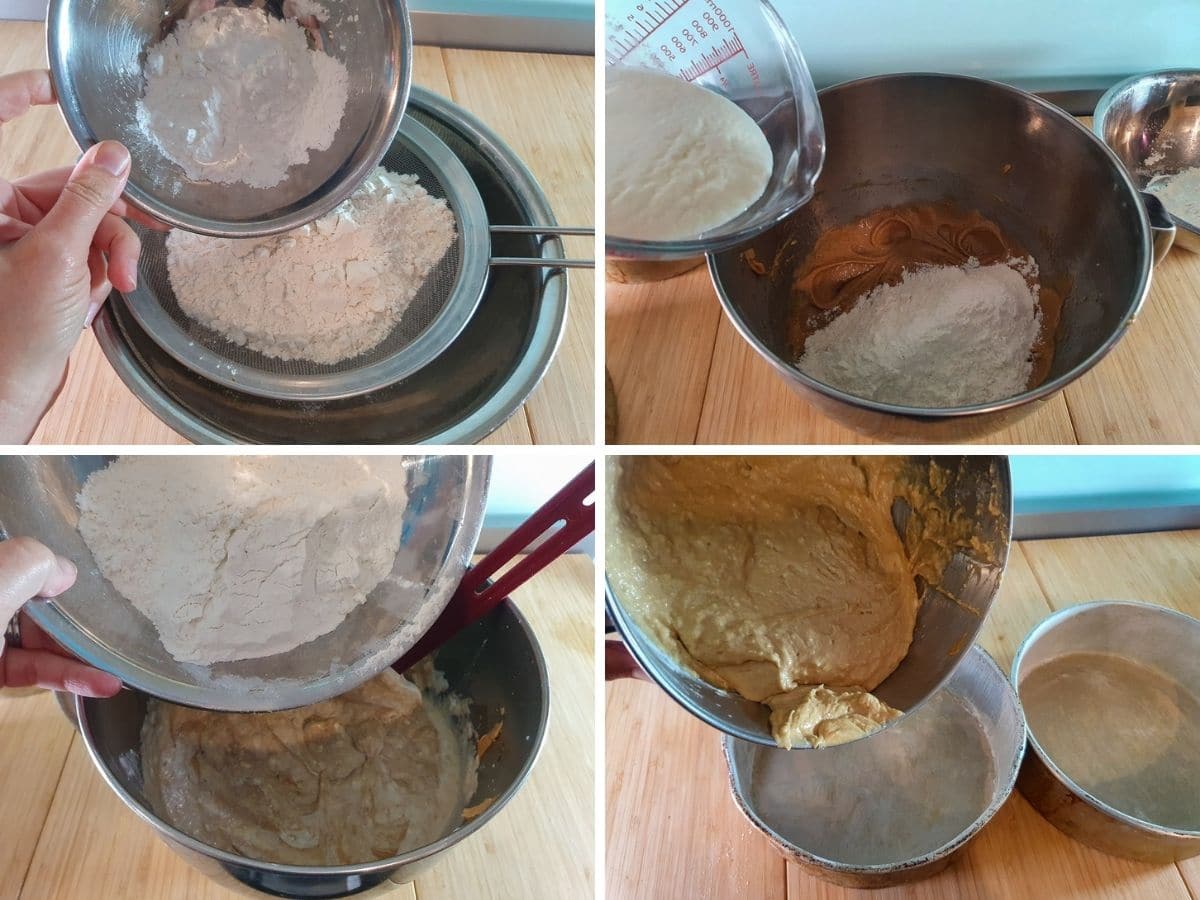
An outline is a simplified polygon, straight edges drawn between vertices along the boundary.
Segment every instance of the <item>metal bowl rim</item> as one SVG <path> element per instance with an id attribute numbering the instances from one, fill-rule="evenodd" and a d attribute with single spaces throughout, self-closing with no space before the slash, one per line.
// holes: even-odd
<path id="1" fill-rule="evenodd" d="M 227 705 L 228 691 L 220 687 L 183 684 L 127 662 L 123 655 L 92 640 L 89 633 L 68 621 L 72 632 L 64 634 L 57 624 L 67 619 L 54 600 L 28 605 L 29 617 L 66 649 L 90 665 L 118 675 L 123 682 L 149 695 L 180 704 L 227 712 L 264 712 L 312 704 L 339 695 L 328 691 L 331 677 L 327 675 L 317 680 L 323 689 L 304 696 L 298 695 L 304 688 L 291 688 L 275 695 L 279 701 L 268 704 L 254 703 L 233 708 Z M 457 520 L 454 536 L 445 551 L 444 560 L 465 559 L 468 567 L 483 525 L 483 514 L 491 478 L 491 457 L 484 455 L 450 454 L 463 457 L 464 462 L 463 518 Z M 383 670 L 369 666 L 364 677 L 341 689 L 349 690 Z M 449 603 L 453 591 L 446 593 L 442 609 Z M 473 519 L 472 527 L 463 527 Z"/>
<path id="2" fill-rule="evenodd" d="M 1110 336 L 1091 354 L 1067 372 L 1036 387 L 1004 400 L 954 407 L 930 408 L 906 406 L 859 397 L 821 382 L 782 360 L 755 335 L 738 311 L 718 276 L 716 253 L 706 254 L 710 279 L 725 313 L 739 333 L 763 359 L 788 379 L 800 381 L 802 385 L 833 400 L 856 408 L 913 419 L 951 419 L 1000 412 L 1050 397 L 1089 371 L 1115 347 L 1139 313 L 1149 293 L 1153 263 L 1153 248 L 1150 222 L 1139 192 L 1125 166 L 1108 145 L 1061 108 L 1026 91 L 986 78 L 930 72 L 909 72 L 874 76 L 842 82 L 824 89 L 817 96 L 822 97 L 833 92 L 879 82 L 895 82 L 929 78 L 967 83 L 971 82 L 1017 96 L 1068 122 L 1082 133 L 1108 157 L 1119 182 L 1126 188 L 1139 222 L 1142 264 L 1133 300 Z"/>
<path id="3" fill-rule="evenodd" d="M 992 820 L 1013 793 L 1027 744 L 1028 732 L 1017 692 L 1009 682 L 1000 666 L 989 653 L 973 643 L 968 652 L 984 659 L 983 667 L 1008 689 L 1004 692 L 1016 710 L 1019 735 L 1017 751 L 1007 774 L 1002 779 L 997 773 L 997 782 L 989 803 L 976 819 L 958 835 L 942 846 L 917 858 L 889 864 L 856 865 L 837 862 L 811 852 L 788 840 L 764 823 L 739 789 L 733 774 L 732 749 L 737 739 L 727 734 L 723 742 L 723 749 L 731 791 L 744 815 L 749 819 L 775 843 L 820 868 L 845 874 L 872 875 L 895 873 L 924 867 L 949 856 L 970 841 Z M 989 740 L 988 747 L 994 746 Z"/>
<path id="4" fill-rule="evenodd" d="M 513 617 L 532 647 L 542 698 L 539 720 L 533 735 L 534 749 L 512 782 L 482 813 L 453 832 L 430 844 L 387 859 L 368 863 L 326 867 L 289 865 L 257 861 L 211 847 L 168 824 L 129 794 L 99 756 L 86 713 L 86 702 L 91 698 L 74 696 L 74 708 L 79 730 L 92 763 L 106 783 L 138 817 L 166 837 L 203 856 L 226 864 L 284 875 L 330 877 L 378 874 L 440 854 L 476 832 L 499 812 L 525 784 L 544 747 L 551 703 L 548 673 L 543 652 L 531 626 L 516 604 L 509 598 L 501 604 Z"/>
<path id="5" fill-rule="evenodd" d="M 336 189 L 292 212 L 252 221 L 228 221 L 182 212 L 156 201 L 134 184 L 128 184 L 122 196 L 134 207 L 172 226 L 202 234 L 224 237 L 261 237 L 288 231 L 308 223 L 330 211 L 349 197 L 362 181 L 379 163 L 391 144 L 408 104 L 412 83 L 413 38 L 411 21 L 406 0 L 383 0 L 398 16 L 399 46 L 392 46 L 401 56 L 395 82 L 386 88 L 396 94 L 383 120 L 368 130 L 378 130 L 378 144 L 355 166 L 341 175 Z M 76 0 L 50 0 L 46 18 L 46 49 L 51 79 L 57 96 L 73 103 L 76 96 L 62 62 L 62 50 L 58 35 L 66 9 Z M 61 98 L 57 105 L 61 118 L 82 153 L 95 142 L 85 124 L 68 115 Z"/>
<path id="6" fill-rule="evenodd" d="M 1085 615 L 1099 608 L 1124 608 L 1177 619 L 1188 627 L 1200 633 L 1200 620 L 1174 609 L 1145 601 L 1119 600 L 1100 600 L 1076 604 L 1055 611 L 1038 623 L 1023 640 L 1014 657 L 1009 680 L 1019 697 L 1018 676 L 1025 656 L 1039 640 L 1069 619 L 1077 615 Z M 1059 783 L 1074 795 L 1101 813 L 1143 833 L 1165 838 L 1192 840 L 1200 840 L 1200 829 L 1193 830 L 1175 829 L 1163 826 L 1138 818 L 1111 806 L 1088 791 L 1067 775 L 1041 746 L 1033 730 L 1026 724 L 1029 745 Z"/>
<path id="7" fill-rule="evenodd" d="M 1192 68 L 1173 68 L 1135 75 L 1121 81 L 1109 88 L 1101 97 L 1094 109 L 1092 120 L 1092 132 L 1108 146 L 1108 141 L 1104 131 L 1107 115 L 1112 106 L 1120 96 L 1141 83 L 1153 79 L 1173 79 L 1182 78 L 1193 79 L 1200 85 L 1200 69 Z M 1169 216 L 1176 226 L 1200 238 L 1200 222 L 1192 222 L 1167 211 Z"/>
<path id="8" fill-rule="evenodd" d="M 528 343 L 508 379 L 472 413 L 416 443 L 440 445 L 475 443 L 498 429 L 527 401 L 549 369 L 564 337 L 569 305 L 569 283 L 564 270 L 554 268 L 553 261 L 565 259 L 565 249 L 560 238 L 544 242 L 542 253 L 549 264 L 544 268 L 561 273 L 544 281 Z M 96 318 L 94 332 L 106 359 L 133 394 L 160 420 L 189 440 L 198 443 L 231 444 L 243 441 L 174 399 L 147 370 L 121 332 L 106 304 Z M 510 147 L 472 113 L 425 88 L 414 86 L 412 100 L 426 111 L 474 139 L 481 153 L 498 169 L 537 225 L 555 226 L 557 222 L 547 198 L 533 174 Z"/>
<path id="9" fill-rule="evenodd" d="M 630 641 L 627 633 L 641 631 L 618 600 L 606 570 L 604 576 L 605 607 L 609 617 L 625 645 L 644 672 L 672 699 L 688 712 L 727 736 L 762 746 L 779 749 L 769 733 L 748 731 L 717 716 L 702 705 L 694 705 L 668 681 L 659 676 L 661 667 L 643 652 L 638 641 Z M 1002 574 L 1006 568 L 1013 541 L 1013 497 L 1010 462 L 1006 455 L 991 455 L 999 464 L 999 488 L 1008 498 L 1008 507 L 1005 513 L 1004 557 L 997 562 Z M 894 727 L 908 715 L 920 709 L 930 698 L 944 687 L 962 662 L 960 657 L 926 694 L 922 700 L 876 731 L 847 742 L 852 744 Z M 669 664 L 683 676 L 698 682 L 708 689 L 735 698 L 740 695 L 713 685 L 668 658 Z M 982 627 L 985 616 L 981 616 L 971 639 L 972 647 Z M 792 752 L 822 749 L 805 744 L 792 747 Z M 991 597 L 993 603 L 999 590 L 999 582 Z M 645 640 L 653 645 L 654 639 L 646 635 Z"/>

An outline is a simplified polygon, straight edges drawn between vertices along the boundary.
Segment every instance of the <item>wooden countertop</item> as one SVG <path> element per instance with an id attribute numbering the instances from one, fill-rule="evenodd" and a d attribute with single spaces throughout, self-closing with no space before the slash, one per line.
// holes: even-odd
<path id="1" fill-rule="evenodd" d="M 479 117 L 509 143 L 538 178 L 561 224 L 590 226 L 594 221 L 594 63 L 592 57 L 443 49 L 418 46 L 414 59 L 414 82 L 450 98 Z M 590 270 L 574 270 L 570 275 L 570 310 L 563 340 L 548 374 L 524 406 L 484 442 L 496 444 L 591 444 L 595 430 L 594 395 L 595 375 L 594 276 Z M 184 439 L 160 421 L 125 387 L 107 362 L 89 330 L 72 355 L 69 383 L 34 437 L 35 442 L 57 444 L 185 443 Z M 37 109 L 5 127 L 0 139 L 0 174 L 9 179 L 75 162 L 79 152 L 55 108 Z M 0 73 L 46 66 L 43 26 L 39 23 L 0 22 Z M 592 255 L 592 240 L 574 237 L 566 244 L 573 255 Z"/>
<path id="2" fill-rule="evenodd" d="M 849 891 L 808 876 L 773 850 L 766 837 L 745 821 L 730 795 L 719 734 L 690 715 L 653 684 L 628 680 L 608 684 L 606 724 L 607 832 L 606 880 L 609 900 L 668 897 L 754 898 L 763 900 L 943 898 L 1174 898 L 1192 900 L 1200 895 L 1200 857 L 1172 865 L 1144 864 L 1108 856 L 1071 840 L 1041 818 L 1017 792 L 952 865 L 932 878 L 905 887 L 871 891 Z M 999 594 L 987 620 L 980 642 L 1007 672 L 1016 649 L 1030 630 L 1053 610 L 1094 599 L 1135 599 L 1158 603 L 1200 617 L 1200 531 L 1025 542 L 1013 548 Z"/>
<path id="3" fill-rule="evenodd" d="M 547 661 L 553 694 L 547 742 L 527 784 L 499 815 L 413 883 L 384 892 L 391 898 L 525 897 L 534 898 L 590 897 L 594 889 L 594 568 L 587 556 L 571 555 L 555 562 L 514 595 L 538 636 Z M 216 885 L 176 855 L 112 793 L 95 771 L 84 746 L 47 691 L 24 696 L 0 692 L 0 898 L 104 898 L 205 898 L 211 900 L 241 896 Z"/>
<path id="4" fill-rule="evenodd" d="M 833 421 L 794 392 L 739 334 L 723 312 L 704 266 L 668 281 L 636 285 L 607 284 L 605 308 L 606 363 L 616 388 L 620 443 L 669 444 L 822 444 L 867 443 L 872 441 Z M 1137 319 L 1115 349 L 1094 368 L 1020 422 L 975 441 L 990 444 L 1142 444 L 1200 442 L 1200 407 L 1185 401 L 1200 387 L 1200 256 L 1177 247 L 1154 272 L 1150 294 Z"/>

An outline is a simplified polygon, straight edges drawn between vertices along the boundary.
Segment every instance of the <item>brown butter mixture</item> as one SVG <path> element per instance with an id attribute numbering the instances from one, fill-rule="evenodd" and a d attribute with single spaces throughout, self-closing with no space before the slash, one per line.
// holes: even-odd
<path id="1" fill-rule="evenodd" d="M 1031 256 L 1024 248 L 978 211 L 964 212 L 948 201 L 880 209 L 850 224 L 824 232 L 794 276 L 793 289 L 797 309 L 789 322 L 789 344 L 796 359 L 802 355 L 807 337 L 829 323 L 833 317 L 852 308 L 859 298 L 881 285 L 899 284 L 905 271 L 925 266 L 962 266 L 973 257 L 982 266 L 1006 263 Z M 1051 367 L 1062 305 L 1071 285 L 1066 278 L 1040 282 L 1038 277 L 1022 273 L 1037 295 L 1042 317 L 1042 330 L 1032 350 L 1033 366 L 1028 387 L 1035 387 L 1047 378 Z"/>

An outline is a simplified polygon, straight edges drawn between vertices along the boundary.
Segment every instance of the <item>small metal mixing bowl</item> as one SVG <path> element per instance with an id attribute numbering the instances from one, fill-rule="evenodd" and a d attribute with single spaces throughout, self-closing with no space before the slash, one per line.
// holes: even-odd
<path id="1" fill-rule="evenodd" d="M 1200 855 L 1200 814 L 1195 814 L 1200 778 L 1195 746 L 1189 748 L 1193 768 L 1181 780 L 1190 781 L 1190 789 L 1179 792 L 1179 804 L 1190 804 L 1195 828 L 1172 827 L 1157 823 L 1105 801 L 1097 793 L 1108 795 L 1118 785 L 1121 796 L 1132 796 L 1140 783 L 1157 780 L 1148 748 L 1144 758 L 1130 759 L 1127 772 L 1104 771 L 1104 779 L 1088 789 L 1065 771 L 1079 766 L 1079 760 L 1055 759 L 1046 751 L 1027 704 L 1030 749 L 1018 779 L 1018 789 L 1043 817 L 1074 839 L 1109 854 L 1149 862 L 1171 862 Z M 1174 693 L 1191 695 L 1193 705 L 1200 697 L 1200 621 L 1168 608 L 1145 603 L 1118 601 L 1103 601 L 1069 606 L 1044 619 L 1025 639 L 1014 658 L 1011 679 L 1024 703 L 1026 679 L 1039 667 L 1076 653 L 1110 654 L 1164 675 L 1175 684 Z M 1112 727 L 1121 728 L 1120 701 L 1106 688 L 1106 702 L 1112 704 Z M 1111 729 L 1101 728 L 1094 735 L 1094 743 L 1106 743 Z M 1136 702 L 1142 707 L 1147 700 L 1140 695 Z"/>
<path id="2" fill-rule="evenodd" d="M 981 79 L 933 74 L 899 74 L 863 79 L 832 87 L 819 93 L 829 153 L 813 199 L 784 222 L 750 242 L 708 257 L 712 280 L 727 315 L 744 338 L 800 394 L 832 419 L 870 436 L 894 443 L 956 443 L 1012 424 L 1089 370 L 1114 347 L 1135 317 L 1148 292 L 1155 251 L 1150 217 L 1134 183 L 1112 151 L 1069 115 L 1037 97 L 1005 85 Z M 813 379 L 795 367 L 786 323 L 795 310 L 791 278 L 823 232 L 855 221 L 881 208 L 950 200 L 966 210 L 978 210 L 1029 250 L 1039 262 L 1043 277 L 1069 276 L 1073 284 L 1063 308 L 1051 373 L 1042 385 L 1005 400 L 945 409 L 907 407 L 858 397 Z M 756 275 L 743 256 L 749 250 L 771 271 Z"/>
<path id="3" fill-rule="evenodd" d="M 171 225 L 194 232 L 229 237 L 253 237 L 291 230 L 315 219 L 344 201 L 380 161 L 392 140 L 406 107 L 411 79 L 412 37 L 406 0 L 343 0 L 329 4 L 329 17 L 321 23 L 320 33 L 325 52 L 345 63 L 350 77 L 349 99 L 333 142 L 327 150 L 311 152 L 308 163 L 291 167 L 283 183 L 268 189 L 193 181 L 148 138 L 137 123 L 136 108 L 144 89 L 143 68 L 146 49 L 163 38 L 165 24 L 183 15 L 191 0 L 85 2 L 81 0 L 50 0 L 46 29 L 49 65 L 64 121 L 79 146 L 84 150 L 101 140 L 118 140 L 130 150 L 133 165 L 124 197 L 137 207 Z M 247 5 L 231 0 L 220 5 Z"/>
<path id="4" fill-rule="evenodd" d="M 990 821 L 1011 794 L 1025 747 L 1025 728 L 1016 695 L 998 666 L 984 650 L 972 646 L 943 689 L 917 712 L 895 727 L 847 746 L 802 754 L 765 748 L 727 737 L 724 746 L 733 797 L 741 812 L 785 857 L 810 874 L 839 885 L 858 888 L 880 888 L 924 879 L 945 868 Z"/>
<path id="5" fill-rule="evenodd" d="M 885 728 L 895 727 L 939 689 L 965 658 L 964 650 L 972 644 L 994 599 L 1007 559 L 1011 537 L 1012 499 L 1009 464 L 1005 457 L 967 456 L 959 457 L 911 457 L 908 478 L 945 480 L 941 495 L 950 509 L 959 511 L 976 525 L 975 539 L 986 548 L 990 563 L 962 549 L 956 550 L 936 584 L 918 583 L 920 602 L 913 638 L 907 654 L 890 676 L 871 692 L 882 701 L 907 713 Z M 706 723 L 741 740 L 774 747 L 767 706 L 719 688 L 684 669 L 641 629 L 606 581 L 606 605 L 611 620 L 642 669 L 679 704 Z M 897 501 L 892 510 L 902 535 L 908 512 L 904 501 Z M 798 746 L 794 752 L 824 752 Z M 930 463 L 938 462 L 936 475 Z"/>
<path id="6" fill-rule="evenodd" d="M 549 684 L 544 658 L 532 629 L 513 603 L 507 600 L 482 619 L 467 628 L 436 652 L 435 666 L 445 674 L 452 692 L 471 700 L 470 717 L 477 734 L 484 734 L 498 722 L 503 722 L 497 739 L 480 760 L 477 789 L 471 805 L 493 797 L 495 801 L 475 819 L 460 824 L 433 844 L 376 862 L 336 867 L 303 867 L 261 862 L 210 847 L 173 828 L 150 809 L 145 800 L 141 764 L 141 730 L 148 697 L 138 691 L 125 691 L 110 699 L 75 698 L 75 709 L 81 734 L 93 762 L 106 783 L 136 815 L 152 827 L 164 843 L 199 870 L 220 883 L 245 892 L 243 885 L 277 896 L 320 898 L 357 894 L 379 886 L 412 881 L 452 848 L 485 826 L 511 800 L 528 778 L 544 741 L 549 713 Z"/>
<path id="7" fill-rule="evenodd" d="M 1095 109 L 1092 128 L 1120 158 L 1139 187 L 1144 188 L 1154 176 L 1172 174 L 1188 167 L 1200 166 L 1200 69 L 1164 71 L 1131 77 L 1113 86 L 1103 95 Z M 1177 227 L 1176 244 L 1200 254 L 1200 221 L 1189 221 L 1178 215 L 1170 214 Z"/>

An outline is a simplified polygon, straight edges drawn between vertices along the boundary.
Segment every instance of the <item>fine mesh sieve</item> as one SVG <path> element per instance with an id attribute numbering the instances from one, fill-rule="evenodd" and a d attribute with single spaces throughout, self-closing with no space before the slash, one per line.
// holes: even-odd
<path id="1" fill-rule="evenodd" d="M 441 614 L 463 577 L 480 532 L 490 470 L 490 457 L 448 456 L 365 457 L 374 468 L 385 467 L 391 479 L 404 482 L 407 500 L 403 515 L 401 545 L 390 575 L 334 630 L 292 650 L 264 658 L 203 665 L 178 662 L 166 652 L 152 624 L 102 576 L 78 530 L 77 494 L 90 473 L 106 465 L 110 458 L 98 456 L 0 456 L 0 540 L 16 536 L 32 536 L 76 563 L 80 574 L 74 586 L 58 598 L 26 604 L 28 615 L 62 646 L 89 663 L 114 673 L 129 685 L 176 703 L 221 710 L 258 711 L 297 707 L 340 695 L 383 670 L 406 652 Z M 187 456 L 170 457 L 182 467 L 190 464 Z"/>
<path id="2" fill-rule="evenodd" d="M 519 231 L 540 235 L 591 233 L 587 230 L 536 226 L 489 226 L 486 210 L 476 184 L 459 158 L 431 131 L 410 116 L 405 118 L 381 165 L 392 173 L 416 175 L 422 187 L 433 197 L 445 200 L 455 219 L 456 238 L 440 263 L 436 265 L 394 328 L 378 345 L 354 358 L 332 364 L 280 359 L 246 348 L 193 320 L 181 309 L 169 282 L 165 234 L 139 228 L 143 244 L 138 288 L 124 296 L 132 313 L 153 340 L 174 358 L 203 377 L 237 391 L 275 399 L 299 401 L 332 400 L 366 393 L 403 379 L 427 365 L 452 343 L 473 315 L 485 290 L 490 264 L 547 265 L 546 259 L 491 258 L 491 231 Z M 553 269 L 590 264 L 586 261 L 557 259 Z"/>

